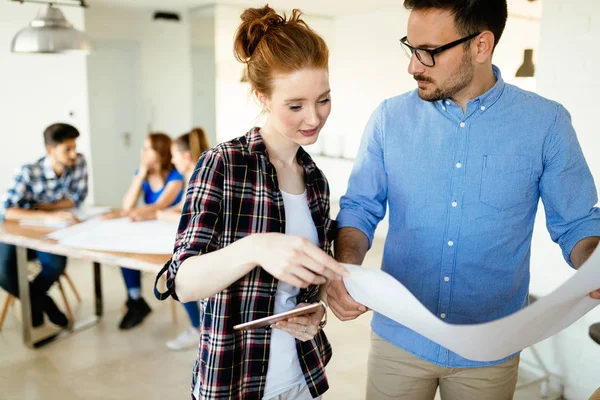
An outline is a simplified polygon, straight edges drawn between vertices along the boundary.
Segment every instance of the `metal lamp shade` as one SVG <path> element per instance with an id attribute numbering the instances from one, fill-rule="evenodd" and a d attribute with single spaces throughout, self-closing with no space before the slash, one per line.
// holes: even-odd
<path id="1" fill-rule="evenodd" d="M 19 53 L 52 53 L 81 52 L 88 53 L 92 51 L 93 47 L 91 42 L 84 33 L 74 28 L 65 18 L 61 10 L 51 5 L 41 7 L 36 17 L 28 26 L 17 33 L 12 41 L 11 48 L 12 52 Z"/>

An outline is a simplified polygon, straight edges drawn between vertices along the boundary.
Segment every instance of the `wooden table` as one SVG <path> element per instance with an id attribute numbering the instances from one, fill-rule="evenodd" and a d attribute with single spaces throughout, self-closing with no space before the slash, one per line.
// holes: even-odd
<path id="1" fill-rule="evenodd" d="M 22 328 L 23 342 L 30 348 L 40 347 L 55 340 L 69 335 L 98 323 L 103 313 L 103 304 L 100 264 L 120 266 L 132 269 L 157 273 L 171 255 L 158 255 L 106 252 L 80 249 L 63 245 L 45 236 L 56 229 L 43 227 L 23 226 L 13 222 L 0 223 L 0 242 L 17 246 L 17 265 L 19 289 L 22 311 Z M 27 249 L 45 252 L 89 261 L 93 263 L 94 275 L 95 315 L 89 317 L 74 324 L 70 329 L 62 331 L 58 334 L 42 338 L 34 338 L 31 320 L 31 306 L 29 292 L 29 282 L 27 276 Z"/>

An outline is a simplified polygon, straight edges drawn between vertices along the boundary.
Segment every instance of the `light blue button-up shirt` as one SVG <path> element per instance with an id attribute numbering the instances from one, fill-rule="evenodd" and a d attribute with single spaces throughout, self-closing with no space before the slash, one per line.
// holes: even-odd
<path id="1" fill-rule="evenodd" d="M 420 99 L 416 90 L 384 101 L 375 111 L 367 124 L 346 194 L 341 198 L 341 210 L 338 217 L 339 227 L 359 228 L 371 241 L 376 227 L 389 207 L 389 226 L 381 268 L 400 281 L 433 313 L 448 323 L 473 324 L 495 320 L 515 312 L 527 305 L 532 234 L 539 198 L 544 203 L 549 231 L 553 240 L 559 244 L 568 263 L 576 242 L 590 236 L 600 236 L 600 210 L 596 208 L 597 192 L 566 109 L 559 104 L 505 83 L 498 69 L 494 67 L 497 82 L 493 88 L 468 103 L 466 111 L 450 100 L 427 102 Z M 465 359 L 376 312 L 371 327 L 382 338 L 425 360 L 446 367 L 473 367 L 503 362 L 481 363 Z"/>

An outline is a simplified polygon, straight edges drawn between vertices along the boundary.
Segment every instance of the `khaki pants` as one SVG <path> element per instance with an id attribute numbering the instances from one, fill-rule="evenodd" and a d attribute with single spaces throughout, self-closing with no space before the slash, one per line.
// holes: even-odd
<path id="1" fill-rule="evenodd" d="M 509 400 L 513 398 L 518 376 L 519 356 L 504 363 L 492 366 L 476 368 L 464 368 L 458 369 L 441 367 L 419 358 L 397 347 L 372 332 L 371 337 L 371 346 L 368 363 L 367 400 L 433 400 L 439 385 L 442 400 Z"/>

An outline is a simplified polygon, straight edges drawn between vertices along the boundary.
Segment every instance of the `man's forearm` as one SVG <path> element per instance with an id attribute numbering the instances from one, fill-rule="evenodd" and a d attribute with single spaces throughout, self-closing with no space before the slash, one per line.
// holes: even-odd
<path id="1" fill-rule="evenodd" d="M 588 237 L 581 240 L 575 245 L 572 251 L 570 256 L 571 262 L 576 269 L 580 268 L 583 263 L 589 258 L 596 248 L 600 241 L 600 237 L 594 237 Z"/>
<path id="2" fill-rule="evenodd" d="M 349 227 L 345 227 L 340 229 L 334 242 L 334 251 L 335 257 L 339 262 L 358 265 L 362 264 L 365 256 L 369 248 L 369 241 L 366 235 L 358 229 Z"/>
<path id="3" fill-rule="evenodd" d="M 17 208 L 7 208 L 5 215 L 5 221 L 9 222 L 10 221 L 18 221 L 27 219 L 28 220 L 44 220 L 47 216 L 49 212 L 42 210 L 33 210 Z"/>
<path id="4" fill-rule="evenodd" d="M 61 200 L 53 203 L 47 204 L 40 204 L 35 207 L 39 210 L 52 211 L 59 210 L 63 210 L 73 208 L 75 207 L 75 203 L 70 199 L 63 199 Z"/>

